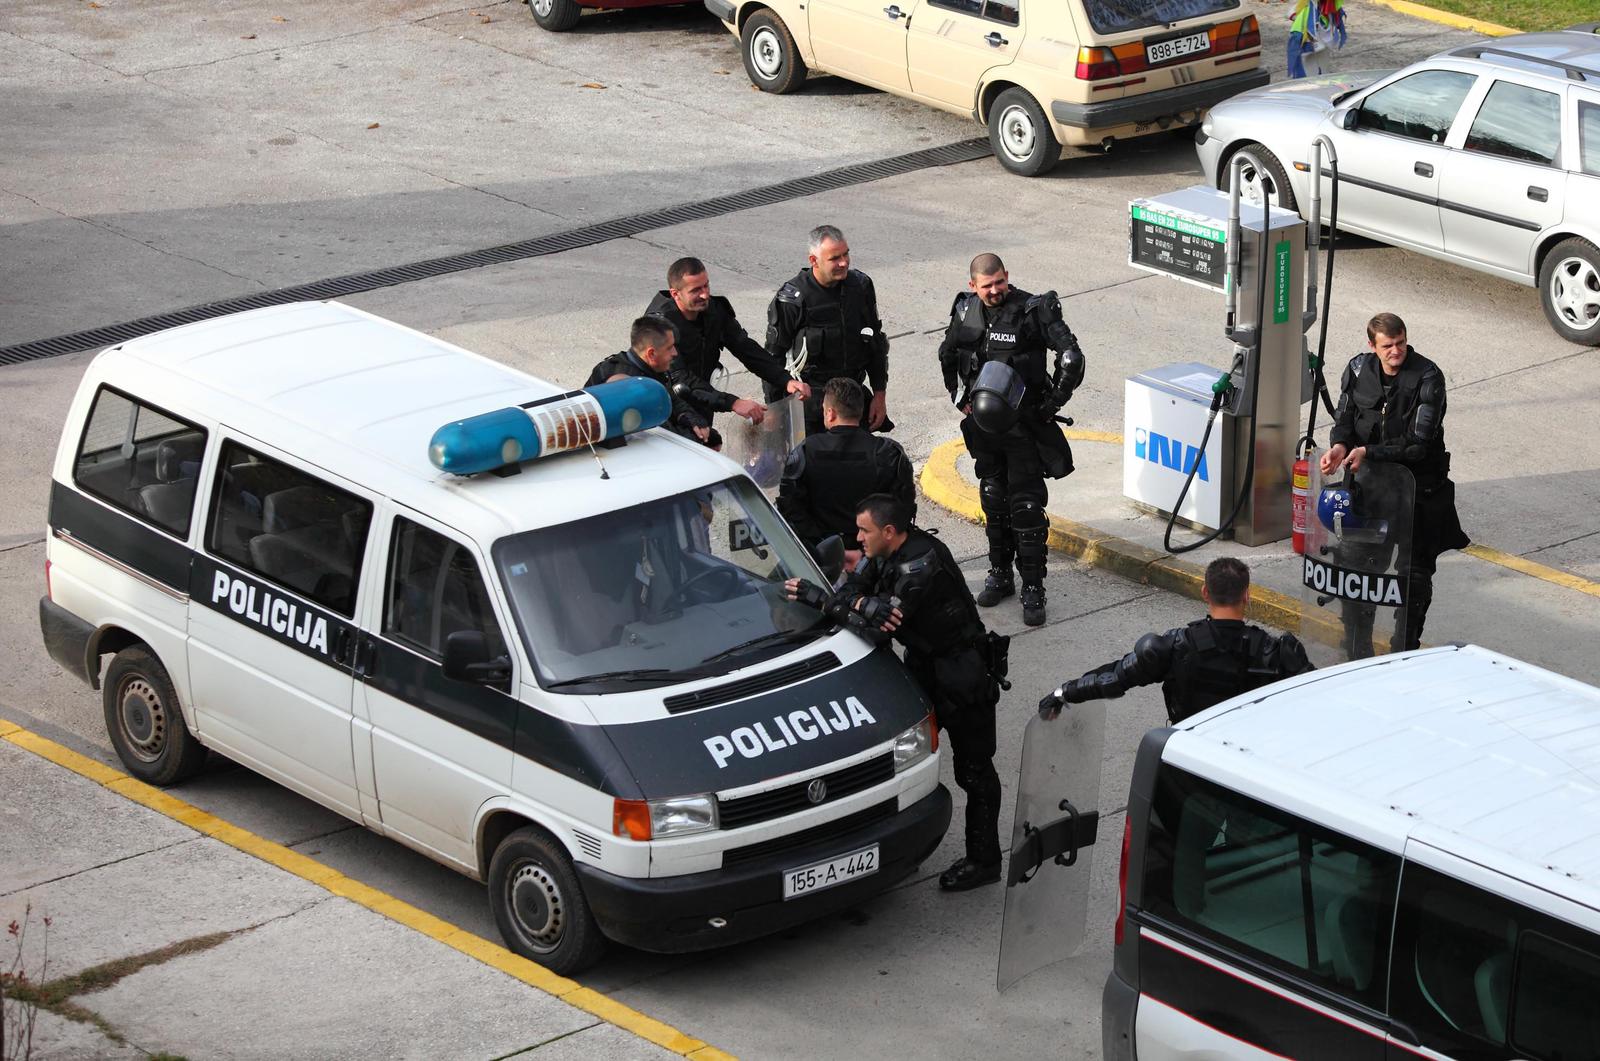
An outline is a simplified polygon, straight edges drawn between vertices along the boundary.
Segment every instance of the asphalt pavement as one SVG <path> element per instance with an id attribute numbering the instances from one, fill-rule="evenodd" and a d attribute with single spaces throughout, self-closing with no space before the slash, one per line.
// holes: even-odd
<path id="1" fill-rule="evenodd" d="M 973 137 L 976 125 L 826 77 L 783 99 L 750 90 L 732 37 L 695 7 L 588 16 L 564 37 L 539 32 L 521 4 L 360 0 L 342 5 L 13 0 L 0 22 L 0 345 L 29 341 L 218 299 L 508 242 Z M 60 973 L 146 957 L 111 987 L 70 999 L 125 1039 L 120 1045 L 92 1020 L 44 1019 L 46 1056 L 504 1056 L 517 1051 L 654 1057 L 660 1048 L 589 1008 L 566 1003 L 435 938 L 47 762 L 0 741 L 0 920 L 50 910 Z M 1069 409 L 1085 431 L 1120 432 L 1123 377 L 1174 361 L 1227 362 L 1216 296 L 1127 267 L 1127 201 L 1199 181 L 1192 145 L 1166 136 L 1070 159 L 1045 180 L 1008 178 L 991 159 L 929 169 L 573 250 L 359 294 L 349 302 L 558 381 L 574 382 L 616 348 L 678 254 L 699 255 L 754 332 L 775 286 L 803 264 L 805 231 L 823 221 L 840 225 L 877 286 L 892 336 L 890 411 L 919 468 L 957 431 L 932 358 L 945 313 L 973 252 L 1001 252 L 1021 287 L 1058 290 L 1090 360 L 1089 381 Z M 695 1042 L 742 1056 L 1099 1055 L 1099 988 L 1108 969 L 1116 852 L 1097 852 L 1088 948 L 999 996 L 993 986 L 1000 890 L 940 895 L 931 878 L 959 852 L 950 838 L 920 872 L 887 895 L 837 917 L 732 949 L 676 959 L 617 951 L 581 983 Z M 1403 314 L 1418 348 L 1443 365 L 1451 391 L 1447 426 L 1464 523 L 1476 541 L 1582 580 L 1599 578 L 1592 352 L 1563 344 L 1546 327 L 1534 291 L 1360 240 L 1342 240 L 1332 313 L 1332 366 L 1360 346 L 1363 321 L 1380 308 Z M 111 765 L 97 695 L 58 670 L 38 644 L 48 467 L 87 352 L 0 369 L 0 640 L 9 645 L 0 718 Z M 481 887 L 220 759 L 176 794 L 188 804 L 440 920 L 460 935 L 498 942 Z M 997 755 L 1009 818 L 1023 724 L 1043 690 L 1196 613 L 1192 600 L 1058 557 L 1051 566 L 1049 626 L 1025 632 L 1014 607 L 996 609 L 995 624 L 1017 636 Z M 1443 562 L 1427 639 L 1468 638 L 1595 682 L 1593 595 L 1469 556 Z M 1154 527 L 1121 500 L 1115 446 L 1080 442 L 1076 475 L 1051 486 L 1053 512 L 1145 545 Z M 1361 2 L 1340 67 L 1394 67 L 1469 38 Z M 1165 717 L 1155 690 L 1119 700 L 1111 713 L 1101 803 L 1115 837 L 1137 735 Z M 982 531 L 927 504 L 923 516 L 981 580 Z M 1262 17 L 1268 65 L 1280 66 L 1286 4 L 1246 4 Z M 1289 562 L 1280 549 L 1252 556 L 1267 583 Z"/>

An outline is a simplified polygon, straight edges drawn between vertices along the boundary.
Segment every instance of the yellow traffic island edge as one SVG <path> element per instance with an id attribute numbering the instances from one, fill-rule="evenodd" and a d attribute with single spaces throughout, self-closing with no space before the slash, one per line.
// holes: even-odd
<path id="1" fill-rule="evenodd" d="M 733 1056 L 575 981 L 556 974 L 514 952 L 345 875 L 331 867 L 225 821 L 155 787 L 0 718 L 0 739 L 86 778 L 115 793 L 437 941 L 557 999 L 676 1054 L 697 1061 L 735 1061 Z"/>
<path id="2" fill-rule="evenodd" d="M 1493 37 L 1502 37 L 1520 34 L 1522 30 L 1492 23 L 1457 14 L 1408 0 L 1371 0 L 1373 2 L 1402 14 L 1458 29 Z"/>

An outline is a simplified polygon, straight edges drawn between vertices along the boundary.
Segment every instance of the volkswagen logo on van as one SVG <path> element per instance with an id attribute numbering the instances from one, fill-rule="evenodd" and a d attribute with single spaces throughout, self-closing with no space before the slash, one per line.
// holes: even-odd
<path id="1" fill-rule="evenodd" d="M 827 784 L 822 778 L 812 780 L 807 786 L 806 795 L 809 802 L 814 805 L 823 802 L 827 796 Z"/>

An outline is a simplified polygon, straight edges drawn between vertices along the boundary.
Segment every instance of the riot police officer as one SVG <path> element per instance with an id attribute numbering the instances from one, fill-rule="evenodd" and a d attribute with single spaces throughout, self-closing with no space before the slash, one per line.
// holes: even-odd
<path id="1" fill-rule="evenodd" d="M 666 426 L 675 433 L 708 445 L 716 445 L 709 421 L 690 404 L 687 398 L 696 383 L 676 366 L 675 336 L 671 326 L 659 317 L 645 316 L 636 319 L 630 328 L 630 348 L 601 360 L 593 370 L 583 386 L 590 387 L 621 377 L 641 377 L 653 379 L 664 386 L 671 397 L 671 412 Z"/>
<path id="2" fill-rule="evenodd" d="M 987 252 L 974 258 L 969 267 L 969 289 L 956 297 L 939 355 L 946 390 L 965 416 L 960 426 L 968 451 L 973 455 L 989 545 L 989 571 L 977 603 L 990 608 L 1016 592 L 1012 563 L 1021 576 L 1024 623 L 1040 626 L 1045 620 L 1046 543 L 1048 531 L 1046 476 L 1061 479 L 1073 470 L 1071 448 L 1053 418 L 1084 378 L 1085 360 L 1074 335 L 1063 319 L 1059 300 L 1053 291 L 1037 296 L 1011 286 L 1002 260 Z M 1022 386 L 998 393 L 996 387 L 978 385 L 985 365 L 1007 365 Z M 1055 353 L 1053 368 L 1047 362 L 1047 348 Z M 992 369 L 989 378 L 1010 376 Z"/>
<path id="3" fill-rule="evenodd" d="M 1417 649 L 1433 593 L 1432 580 L 1440 553 L 1471 544 L 1461 527 L 1455 504 L 1455 485 L 1449 477 L 1450 455 L 1445 446 L 1443 424 L 1446 408 L 1445 383 L 1440 368 L 1409 346 L 1405 323 L 1394 313 L 1378 313 L 1367 324 L 1368 350 L 1356 355 L 1345 368 L 1328 450 L 1319 459 L 1324 476 L 1344 465 L 1355 473 L 1364 461 L 1404 463 L 1416 480 L 1410 558 L 1399 557 L 1399 574 L 1406 578 L 1406 631 L 1395 631 L 1393 649 Z"/>
<path id="4" fill-rule="evenodd" d="M 965 578 L 946 545 L 911 523 L 905 503 L 884 493 L 864 498 L 857 506 L 857 532 L 866 558 L 835 595 L 800 578 L 786 582 L 786 597 L 813 606 L 877 644 L 895 638 L 906 647 L 905 662 L 924 693 L 935 706 L 937 720 L 951 742 L 955 780 L 966 794 L 965 855 L 939 876 L 940 888 L 957 892 L 999 880 L 1001 859 L 997 824 L 1001 792 L 993 761 L 996 745 L 996 708 L 999 692 L 995 676 L 1003 674 L 1003 663 L 996 659 L 996 640 L 986 632 Z"/>
<path id="5" fill-rule="evenodd" d="M 852 546 L 857 538 L 856 505 L 869 494 L 887 493 L 903 503 L 914 519 L 916 505 L 912 466 L 902 446 L 893 439 L 867 431 L 860 423 L 866 404 L 865 390 L 856 381 L 840 376 L 828 382 L 822 400 L 824 432 L 807 437 L 789 454 L 780 484 L 777 507 L 809 549 L 835 533 Z M 852 567 L 861 557 L 847 550 L 847 564 Z"/>
<path id="6" fill-rule="evenodd" d="M 819 393 L 827 380 L 841 376 L 868 383 L 872 396 L 864 419 L 870 430 L 891 430 L 886 403 L 889 343 L 880 319 L 873 282 L 864 272 L 850 269 L 850 249 L 839 229 L 821 224 L 809 234 L 808 266 L 780 287 L 769 306 L 765 347 L 768 353 L 814 389 L 804 408 L 807 434 L 824 431 Z M 782 395 L 768 383 L 766 393 L 769 402 Z"/>
<path id="7" fill-rule="evenodd" d="M 1169 717 L 1174 724 L 1229 698 L 1289 676 L 1314 670 L 1301 642 L 1291 634 L 1272 635 L 1243 621 L 1249 598 L 1249 569 L 1242 560 L 1224 557 L 1211 562 L 1206 569 L 1202 595 L 1208 606 L 1208 616 L 1187 626 L 1140 637 L 1130 653 L 1057 688 L 1039 702 L 1042 716 L 1053 717 L 1063 706 L 1092 699 L 1120 697 L 1129 688 L 1161 682 Z"/>
<path id="8" fill-rule="evenodd" d="M 668 288 L 657 292 L 645 312 L 662 318 L 674 327 L 678 367 L 698 383 L 687 396 L 690 405 L 710 423 L 715 413 L 730 412 L 759 424 L 766 408 L 760 402 L 716 389 L 710 382 L 721 367 L 721 356 L 726 351 L 781 396 L 789 392 L 809 396 L 809 386 L 791 377 L 781 361 L 768 354 L 741 326 L 729 300 L 711 293 L 707 266 L 698 258 L 684 257 L 672 262 L 667 275 Z"/>

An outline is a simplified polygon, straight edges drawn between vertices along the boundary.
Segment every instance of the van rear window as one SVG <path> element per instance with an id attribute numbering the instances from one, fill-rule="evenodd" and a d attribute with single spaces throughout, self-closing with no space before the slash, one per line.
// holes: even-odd
<path id="1" fill-rule="evenodd" d="M 1162 766 L 1151 811 L 1142 894 L 1145 908 L 1153 914 L 1239 952 L 1372 1008 L 1382 1008 L 1386 993 L 1389 930 L 1395 909 L 1399 858 L 1168 765 Z"/>
<path id="2" fill-rule="evenodd" d="M 1091 26 L 1097 33 L 1110 34 L 1166 25 L 1184 20 L 1201 17 L 1238 9 L 1240 0 L 1081 0 Z"/>
<path id="3" fill-rule="evenodd" d="M 82 436 L 73 469 L 74 481 L 84 490 L 180 538 L 187 538 L 196 494 L 196 483 L 206 443 L 206 431 L 109 387 L 102 387 L 97 393 Z"/>

